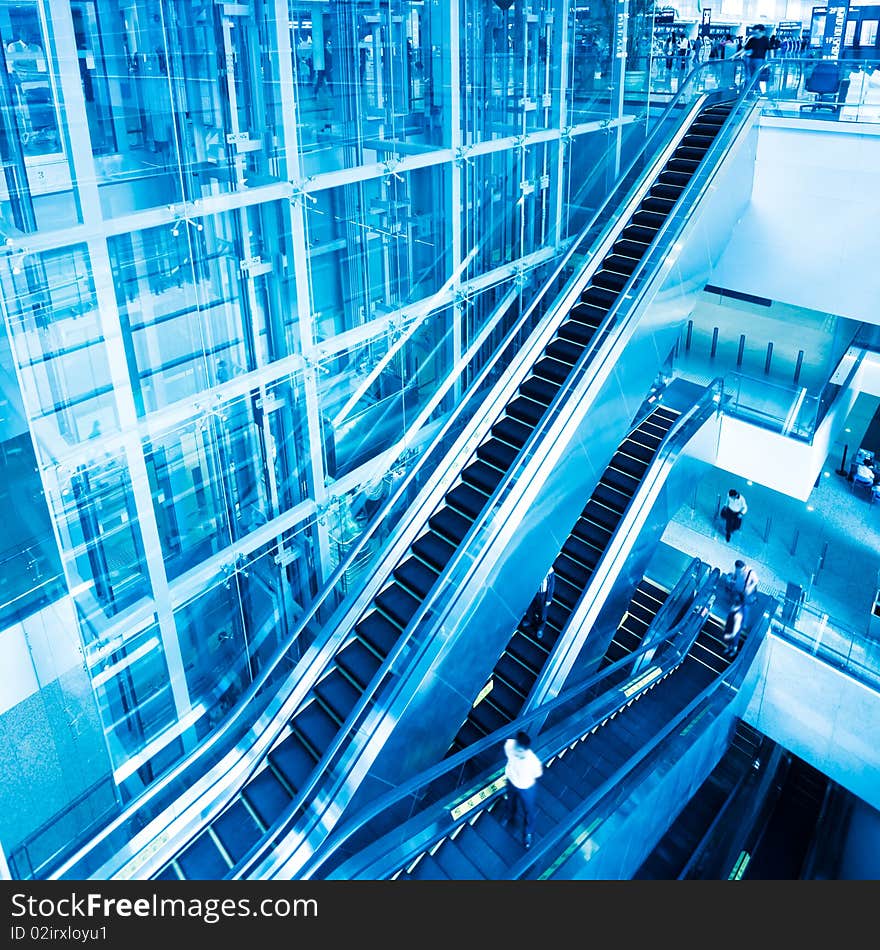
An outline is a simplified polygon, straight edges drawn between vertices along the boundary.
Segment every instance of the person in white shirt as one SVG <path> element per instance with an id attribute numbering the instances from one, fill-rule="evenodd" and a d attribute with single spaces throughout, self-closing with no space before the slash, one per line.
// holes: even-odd
<path id="1" fill-rule="evenodd" d="M 504 750 L 507 760 L 504 773 L 507 783 L 507 812 L 502 824 L 515 826 L 519 812 L 522 812 L 523 826 L 523 843 L 526 849 L 531 847 L 536 793 L 536 781 L 543 773 L 543 765 L 531 748 L 531 739 L 527 732 L 518 731 L 515 738 L 507 739 L 504 744 Z"/>
<path id="2" fill-rule="evenodd" d="M 724 521 L 726 530 L 726 541 L 730 543 L 732 534 L 742 526 L 742 520 L 748 509 L 745 499 L 736 489 L 729 489 L 727 501 L 725 505 L 721 510 L 721 516 Z"/>

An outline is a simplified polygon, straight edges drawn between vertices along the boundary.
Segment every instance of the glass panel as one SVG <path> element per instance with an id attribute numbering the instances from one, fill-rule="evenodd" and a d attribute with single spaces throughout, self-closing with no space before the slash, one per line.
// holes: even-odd
<path id="1" fill-rule="evenodd" d="M 48 31 L 40 3 L 14 3 L 4 0 L 0 5 L 0 56 L 3 66 L 0 70 L 0 159 L 3 165 L 3 178 L 0 182 L 0 199 L 3 211 L 3 229 L 6 234 L 58 228 L 75 224 L 80 220 L 73 191 L 73 173 L 68 161 L 68 150 L 62 118 L 63 104 L 54 54 L 48 42 Z"/>

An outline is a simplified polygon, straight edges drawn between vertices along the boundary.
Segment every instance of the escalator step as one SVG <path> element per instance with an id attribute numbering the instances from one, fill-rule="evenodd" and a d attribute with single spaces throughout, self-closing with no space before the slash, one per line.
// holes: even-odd
<path id="1" fill-rule="evenodd" d="M 570 816 L 570 805 L 566 805 L 556 795 L 552 777 L 549 782 L 544 782 L 542 777 L 540 788 L 540 793 L 537 797 L 537 804 L 539 808 L 548 814 L 554 826 L 565 822 Z M 565 787 L 564 782 L 560 790 L 563 795 L 565 794 Z M 550 777 L 550 769 L 545 771 L 546 776 Z"/>
<path id="2" fill-rule="evenodd" d="M 181 879 L 173 863 L 169 863 L 158 873 L 151 879 L 156 880 L 168 880 L 179 881 Z"/>
<path id="3" fill-rule="evenodd" d="M 416 880 L 449 880 L 449 878 L 433 858 L 429 855 L 425 854 L 419 861 L 415 868 L 409 873 L 409 877 Z"/>
<path id="4" fill-rule="evenodd" d="M 595 567 L 602 553 L 594 548 L 586 544 L 572 533 L 563 545 L 562 552 L 575 559 L 582 567 L 592 571 Z"/>
<path id="5" fill-rule="evenodd" d="M 706 121 L 699 118 L 691 125 L 688 131 L 688 135 L 695 135 L 705 140 L 709 145 L 714 140 L 723 123 L 721 121 L 713 120 Z"/>
<path id="6" fill-rule="evenodd" d="M 533 428 L 537 425 L 546 412 L 546 406 L 533 401 L 522 395 L 520 395 L 512 400 L 506 408 L 506 412 L 511 416 L 520 421 Z"/>
<path id="7" fill-rule="evenodd" d="M 617 300 L 618 292 L 601 287 L 591 283 L 584 291 L 581 296 L 581 300 L 585 303 L 604 308 L 610 308 L 613 303 Z"/>
<path id="8" fill-rule="evenodd" d="M 605 268 L 604 261 L 602 269 L 596 272 L 592 278 L 592 282 L 595 286 L 612 291 L 616 295 L 620 293 L 628 280 L 628 276 Z"/>
<path id="9" fill-rule="evenodd" d="M 681 141 L 681 145 L 691 148 L 699 152 L 704 153 L 712 143 L 715 136 L 711 135 L 702 134 L 692 126 Z"/>
<path id="10" fill-rule="evenodd" d="M 560 339 L 571 340 L 574 344 L 583 348 L 588 345 L 595 335 L 595 328 L 573 319 L 567 319 L 559 328 L 557 332 Z"/>
<path id="11" fill-rule="evenodd" d="M 465 483 L 460 483 L 446 494 L 447 503 L 473 521 L 486 506 L 488 499 L 486 494 Z"/>
<path id="12" fill-rule="evenodd" d="M 583 352 L 583 347 L 568 340 L 556 337 L 558 338 L 551 341 L 546 350 L 547 354 L 558 360 L 574 365 L 577 361 Z"/>
<path id="13" fill-rule="evenodd" d="M 653 240 L 656 235 L 656 231 L 650 228 L 634 224 L 628 224 L 621 233 L 622 239 L 637 241 L 649 245 Z"/>
<path id="14" fill-rule="evenodd" d="M 629 612 L 632 616 L 646 624 L 650 624 L 653 620 L 655 615 L 654 611 L 636 601 L 631 601 L 628 608 Z"/>
<path id="15" fill-rule="evenodd" d="M 471 719 L 466 719 L 456 736 L 455 743 L 460 748 L 465 748 L 471 744 L 485 737 L 486 733 L 482 732 L 477 725 Z"/>
<path id="16" fill-rule="evenodd" d="M 537 361 L 533 369 L 535 374 L 549 381 L 561 384 L 566 380 L 571 370 L 570 365 L 555 360 L 550 357 L 544 357 Z M 523 443 L 519 443 L 520 448 Z"/>
<path id="17" fill-rule="evenodd" d="M 564 554 L 560 554 L 554 563 L 554 569 L 558 575 L 568 580 L 575 586 L 583 590 L 590 576 L 592 576 L 592 570 L 586 567 Z"/>
<path id="18" fill-rule="evenodd" d="M 412 546 L 412 550 L 424 561 L 434 567 L 440 573 L 451 558 L 455 551 L 455 546 L 445 539 L 439 536 L 436 532 L 429 531 L 416 539 Z"/>
<path id="19" fill-rule="evenodd" d="M 262 830 L 241 799 L 237 799 L 212 824 L 213 830 L 234 862 L 238 862 L 257 842 L 262 836 Z"/>
<path id="20" fill-rule="evenodd" d="M 423 601 L 406 591 L 398 583 L 393 583 L 385 588 L 376 596 L 374 601 L 384 614 L 404 629 Z"/>
<path id="21" fill-rule="evenodd" d="M 522 448 L 531 433 L 533 428 L 507 415 L 491 428 L 491 435 L 499 438 L 518 449 Z M 540 366 L 543 360 L 536 365 Z"/>
<path id="22" fill-rule="evenodd" d="M 496 672 L 524 695 L 527 696 L 536 680 L 536 671 L 520 662 L 506 649 L 496 664 Z M 523 634 L 514 634 L 513 639 Z"/>
<path id="23" fill-rule="evenodd" d="M 547 659 L 547 651 L 540 646 L 533 640 L 520 631 L 520 635 L 512 639 L 507 647 L 509 653 L 525 666 L 534 671 L 536 678 L 539 671 L 542 670 Z"/>
<path id="24" fill-rule="evenodd" d="M 242 793 L 264 826 L 268 828 L 272 826 L 279 815 L 291 802 L 290 794 L 268 766 L 263 769 L 247 783 Z"/>
<path id="25" fill-rule="evenodd" d="M 547 623 L 560 631 L 564 630 L 566 625 L 571 618 L 571 613 L 574 609 L 583 591 L 576 588 L 566 582 L 568 589 L 576 594 L 568 603 L 558 595 L 561 584 L 557 583 L 556 592 L 553 596 L 553 602 L 547 612 Z M 551 638 L 547 638 L 549 643 Z"/>
<path id="26" fill-rule="evenodd" d="M 459 846 L 467 855 L 470 860 L 477 866 L 481 875 L 488 880 L 501 879 L 507 871 L 508 866 L 500 856 L 480 836 L 472 825 L 466 824 L 455 840 Z"/>
<path id="27" fill-rule="evenodd" d="M 617 451 L 613 456 L 609 467 L 617 469 L 640 480 L 647 469 L 647 464 L 626 454 L 624 451 Z"/>
<path id="28" fill-rule="evenodd" d="M 699 163 L 698 161 L 691 159 L 679 157 L 672 157 L 667 164 L 666 168 L 670 171 L 676 171 L 692 177 L 695 170 Z"/>
<path id="29" fill-rule="evenodd" d="M 630 500 L 640 484 L 640 479 L 613 468 L 608 467 L 604 472 L 601 479 L 601 483 L 605 484 L 622 494 Z"/>
<path id="30" fill-rule="evenodd" d="M 345 645 L 336 655 L 334 659 L 337 665 L 352 677 L 362 689 L 366 688 L 381 665 L 381 660 L 359 638 L 354 638 Z"/>
<path id="31" fill-rule="evenodd" d="M 515 684 L 505 680 L 496 663 L 496 669 L 492 677 L 493 688 L 488 697 L 496 708 L 509 720 L 518 717 L 526 698 L 528 690 L 524 691 Z"/>
<path id="32" fill-rule="evenodd" d="M 603 526 L 599 525 L 594 522 L 581 517 L 574 528 L 581 537 L 604 554 L 605 549 L 611 537 L 612 532 Z"/>
<path id="33" fill-rule="evenodd" d="M 633 652 L 632 648 L 620 642 L 616 638 L 609 645 L 604 658 L 604 665 L 611 665 L 629 655 Z"/>
<path id="34" fill-rule="evenodd" d="M 510 469 L 518 453 L 518 449 L 498 439 L 490 438 L 479 445 L 476 453 L 478 457 L 485 459 L 488 463 L 505 472 Z M 549 383 L 546 385 L 554 385 Z"/>
<path id="35" fill-rule="evenodd" d="M 549 406 L 559 389 L 558 386 L 536 376 L 529 376 L 519 388 L 520 392 L 535 401 L 541 403 L 545 406 Z"/>
<path id="36" fill-rule="evenodd" d="M 599 482 L 594 490 L 591 497 L 605 506 L 614 510 L 620 514 L 624 513 L 630 500 L 630 497 L 606 484 Z"/>
<path id="37" fill-rule="evenodd" d="M 615 253 L 611 253 L 603 260 L 603 267 L 614 272 L 629 276 L 638 264 L 638 260 L 634 258 Z"/>
<path id="38" fill-rule="evenodd" d="M 183 851 L 176 858 L 178 864 L 187 880 L 215 880 L 222 879 L 229 870 L 229 864 L 219 850 L 216 843 L 205 830 Z"/>
<path id="39" fill-rule="evenodd" d="M 689 161 L 700 162 L 704 156 L 707 149 L 681 145 L 677 148 L 673 154 L 672 159 L 674 161 L 684 160 Z"/>
<path id="40" fill-rule="evenodd" d="M 637 262 L 643 258 L 648 246 L 647 242 L 638 241 L 627 239 L 619 239 L 613 246 L 612 251 L 617 255 L 624 255 L 633 259 Z"/>
<path id="41" fill-rule="evenodd" d="M 650 452 L 653 457 L 657 449 L 662 442 L 662 438 L 653 424 L 648 424 L 632 432 L 628 435 L 628 440 L 636 443 Z"/>
<path id="42" fill-rule="evenodd" d="M 640 210 L 656 213 L 662 215 L 665 219 L 675 203 L 675 199 L 669 199 L 660 197 L 656 195 L 647 195 L 641 204 Z"/>
<path id="43" fill-rule="evenodd" d="M 494 707 L 486 700 L 485 699 L 469 711 L 467 718 L 477 724 L 479 728 L 488 734 L 500 728 L 510 721 L 509 717 L 504 716 L 499 710 Z"/>
<path id="44" fill-rule="evenodd" d="M 314 753 L 319 760 L 323 755 L 339 731 L 340 725 L 332 718 L 330 714 L 318 701 L 314 699 L 293 717 L 292 724 L 295 730 L 309 746 L 309 751 Z"/>
<path id="45" fill-rule="evenodd" d="M 653 185 L 650 190 L 650 196 L 655 197 L 662 198 L 672 202 L 674 204 L 680 196 L 683 188 L 680 186 L 658 182 Z"/>
<path id="46" fill-rule="evenodd" d="M 404 586 L 422 598 L 426 597 L 438 579 L 439 573 L 423 561 L 414 556 L 410 556 L 398 565 L 392 573 Z"/>
<path id="47" fill-rule="evenodd" d="M 429 518 L 428 524 L 430 528 L 440 534 L 443 539 L 452 543 L 457 547 L 465 536 L 472 523 L 460 513 L 445 505 Z"/>
<path id="48" fill-rule="evenodd" d="M 358 690 L 339 668 L 335 667 L 315 685 L 314 691 L 325 707 L 341 722 L 345 720 L 363 693 L 362 689 Z"/>
<path id="49" fill-rule="evenodd" d="M 682 189 L 688 184 L 691 175 L 674 169 L 667 169 L 658 176 L 657 184 L 665 184 Z"/>
<path id="50" fill-rule="evenodd" d="M 616 529 L 620 519 L 619 513 L 614 510 L 600 504 L 595 498 L 591 497 L 583 511 L 581 517 L 596 524 L 599 528 L 603 529 L 610 535 Z"/>
<path id="51" fill-rule="evenodd" d="M 607 315 L 608 309 L 606 306 L 600 306 L 581 300 L 573 306 L 569 314 L 569 318 L 581 324 L 594 329 L 600 325 Z"/>
<path id="52" fill-rule="evenodd" d="M 661 227 L 666 219 L 666 215 L 651 211 L 638 210 L 633 215 L 631 219 L 631 224 L 634 225 L 646 227 L 650 229 L 657 230 Z"/>
<path id="53" fill-rule="evenodd" d="M 482 880 L 483 878 L 478 868 L 458 846 L 457 841 L 448 837 L 433 855 L 434 859 L 450 880 Z"/>
<path id="54" fill-rule="evenodd" d="M 316 766 L 317 760 L 296 734 L 289 735 L 269 753 L 268 758 L 272 766 L 280 775 L 293 792 L 298 792 L 304 785 Z"/>
<path id="55" fill-rule="evenodd" d="M 644 462 L 649 463 L 655 454 L 653 450 L 638 442 L 634 438 L 628 437 L 621 444 L 621 451 Z"/>
<path id="56" fill-rule="evenodd" d="M 519 838 L 514 836 L 513 829 L 502 826 L 501 819 L 504 813 L 505 802 L 501 799 L 491 812 L 487 811 L 482 812 L 478 818 L 471 826 L 475 832 L 487 845 L 508 867 L 521 858 L 524 852 Z"/>
<path id="57" fill-rule="evenodd" d="M 359 637 L 379 656 L 384 659 L 400 638 L 401 632 L 390 620 L 377 610 L 372 609 L 360 620 L 355 625 L 355 630 Z"/>

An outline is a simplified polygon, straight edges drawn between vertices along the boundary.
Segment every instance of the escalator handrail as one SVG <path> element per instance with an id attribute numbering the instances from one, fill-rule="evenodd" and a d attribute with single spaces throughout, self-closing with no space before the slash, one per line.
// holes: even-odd
<path id="1" fill-rule="evenodd" d="M 677 418 L 665 435 L 627 506 L 618 524 L 595 565 L 584 589 L 578 597 L 566 625 L 566 630 L 571 632 L 570 636 L 564 632 L 557 640 L 552 658 L 545 666 L 528 699 L 527 710 L 543 704 L 558 678 L 559 670 L 565 666 L 567 650 L 575 648 L 577 632 L 588 624 L 587 615 L 598 610 L 604 601 L 600 596 L 601 589 L 609 583 L 619 569 L 621 559 L 637 541 L 644 512 L 650 509 L 662 484 L 658 482 L 671 465 L 692 434 L 686 430 L 695 419 L 701 419 L 711 412 L 721 412 L 724 402 L 724 379 L 719 375 L 708 385 L 701 396 Z"/>
<path id="2" fill-rule="evenodd" d="M 354 835 L 384 811 L 445 775 L 452 773 L 489 750 L 500 746 L 502 742 L 520 728 L 532 732 L 536 723 L 578 696 L 591 692 L 604 680 L 612 680 L 627 669 L 650 646 L 641 647 L 565 690 L 539 708 L 521 716 L 415 776 L 368 804 L 360 811 L 352 815 L 331 834 L 320 851 L 313 854 L 309 861 L 307 878 Z M 695 637 L 692 627 L 694 614 L 685 617 L 674 630 L 669 631 L 667 639 L 670 648 L 668 668 L 672 668 L 683 660 Z M 633 694 L 626 692 L 643 674 L 629 674 L 609 688 L 606 695 L 620 693 L 615 702 L 597 712 L 588 729 L 595 723 L 632 701 Z M 491 782 L 491 776 L 468 780 L 471 787 L 481 787 Z M 459 800 L 463 796 L 460 790 L 454 797 Z"/>
<path id="3" fill-rule="evenodd" d="M 279 665 L 285 661 L 292 646 L 296 644 L 301 634 L 316 618 L 326 599 L 336 588 L 340 580 L 355 562 L 396 504 L 403 497 L 419 473 L 424 461 L 446 436 L 454 421 L 454 416 L 446 423 L 417 463 L 401 481 L 396 490 L 385 503 L 370 529 L 363 534 L 353 546 L 346 559 L 337 567 L 307 611 L 298 621 L 296 630 L 265 666 L 259 677 L 242 695 L 237 710 L 227 722 L 196 747 L 190 755 L 183 759 L 165 776 L 127 806 L 119 816 L 89 842 L 63 863 L 50 877 L 79 876 L 77 866 L 83 860 L 87 859 L 90 851 L 101 844 L 107 837 L 137 818 L 139 812 L 165 791 L 171 783 L 181 779 L 186 771 L 198 768 L 202 759 L 224 742 L 228 743 L 234 733 L 244 738 L 253 724 L 245 714 L 249 702 L 260 693 Z M 609 235 L 617 225 L 614 215 L 621 201 L 619 194 L 622 186 L 617 186 L 565 253 L 556 269 L 513 328 L 506 336 L 498 351 L 502 352 L 526 325 L 546 290 L 559 275 L 581 245 L 588 240 L 595 245 L 592 235 L 599 226 L 603 226 L 602 235 Z M 259 765 L 265 753 L 263 748 L 253 754 L 251 764 L 242 767 L 242 760 L 248 758 L 249 749 L 241 750 L 234 744 L 225 749 L 209 766 L 228 775 L 234 773 L 233 783 L 240 788 L 245 776 Z M 635 170 L 653 145 L 663 140 L 663 129 L 666 118 L 672 116 L 691 93 L 686 84 L 669 104 L 643 146 L 631 162 L 621 181 Z M 180 816 L 180 801 L 176 800 L 164 811 L 149 818 L 149 826 L 163 825 L 163 816 L 167 815 L 166 828 Z M 234 794 L 234 789 L 218 788 L 218 782 L 224 781 L 222 777 L 214 777 L 204 795 L 217 800 L 219 794 Z M 407 517 L 399 527 L 393 531 L 384 544 L 386 550 L 390 549 L 414 519 Z M 457 457 L 469 440 L 467 427 L 457 438 L 453 448 L 446 450 L 450 457 Z M 322 628 L 332 633 L 340 617 L 346 613 L 347 598 Z M 702 70 L 711 69 L 716 64 L 708 63 L 689 74 L 688 81 L 694 88 Z M 311 662 L 313 685 L 327 663 Z M 122 861 L 123 866 L 136 857 L 136 852 L 126 852 Z M 452 464 L 453 473 L 444 472 L 450 484 L 458 472 Z M 545 318 L 558 309 L 558 299 L 566 296 L 564 290 L 558 295 L 557 302 Z M 582 359 L 592 359 L 594 347 L 588 347 Z M 223 765 L 224 757 L 232 755 L 235 760 L 234 764 Z M 629 199 L 629 193 L 637 189 L 638 181 L 629 187 L 624 203 Z M 511 471 L 498 490 L 513 480 Z M 272 717 L 279 719 L 278 731 L 288 716 Z M 479 412 L 468 426 L 478 424 Z M 588 254 L 585 262 L 590 264 L 595 257 Z M 487 376 L 492 366 L 487 366 L 482 376 Z M 616 313 L 616 305 L 608 315 L 613 318 Z M 125 836 L 125 846 L 130 844 L 129 836 Z M 576 275 L 568 281 L 569 285 L 577 279 Z M 145 842 L 142 847 L 150 848 L 150 842 Z M 520 459 L 526 452 L 525 446 L 520 454 Z M 417 498 L 414 508 L 420 509 Z M 442 583 L 441 579 L 435 587 L 435 591 Z M 267 722 L 262 728 L 270 728 Z M 605 242 L 603 236 L 598 243 Z M 694 102 L 702 101 L 699 97 Z M 299 799 L 305 798 L 305 793 Z"/>
<path id="4" fill-rule="evenodd" d="M 697 710 L 712 695 L 733 676 L 736 665 L 734 660 L 725 670 L 702 689 L 695 697 L 624 764 L 598 787 L 547 836 L 543 838 L 510 869 L 509 879 L 520 879 L 530 872 L 535 872 L 537 866 L 552 852 L 558 852 L 563 839 L 572 835 L 576 827 L 590 811 L 599 806 L 607 794 L 621 785 L 624 778 L 643 762 Z M 776 607 L 776 602 L 772 600 L 749 630 L 751 636 L 767 630 Z"/>
<path id="5" fill-rule="evenodd" d="M 503 776 L 503 764 L 470 779 L 468 793 L 463 796 L 458 792 L 453 796 L 450 792 L 443 801 L 429 803 L 428 808 L 444 815 L 442 824 L 439 820 L 432 832 L 405 858 L 395 857 L 394 866 L 400 867 L 448 836 L 460 822 L 471 818 L 451 818 L 453 803 L 470 796 L 477 797 L 473 791 L 489 788 Z M 620 777 L 641 761 L 661 740 L 657 739 L 649 749 L 638 752 L 589 798 L 589 809 L 582 802 L 565 822 L 555 828 L 549 837 L 535 843 L 532 850 L 511 870 L 511 878 L 521 877 L 522 873 L 514 873 L 520 865 L 530 866 L 549 849 L 548 841 L 556 842 L 619 781 Z M 597 719 L 571 718 L 553 727 L 552 736 L 539 741 L 533 747 L 544 763 L 548 761 L 590 732 L 598 722 L 611 717 L 604 710 Z M 552 713 L 554 709 L 568 703 L 588 686 L 584 685 L 562 693 L 539 709 L 521 717 L 472 746 L 474 758 L 480 753 L 494 746 L 499 749 L 503 741 L 520 729 L 535 735 L 534 723 L 542 713 Z M 374 867 L 383 861 L 383 835 L 376 840 L 350 855 L 338 867 L 346 867 L 346 879 L 360 879 L 366 871 L 351 870 L 351 862 L 359 860 L 361 869 Z M 349 838 L 392 803 L 393 793 L 387 794 L 370 805 L 358 816 L 354 816 L 345 830 Z M 664 730 L 663 736 L 671 734 L 680 722 L 731 675 L 731 666 L 717 677 Z M 328 845 L 306 869 L 303 879 L 313 878 L 330 856 L 346 843 L 340 834 L 328 840 Z M 481 800 L 478 807 L 484 808 L 503 793 L 503 785 Z M 774 601 L 762 617 L 752 626 L 753 631 L 776 609 Z M 413 780 L 405 786 L 410 791 L 416 791 L 421 786 Z M 681 635 L 692 643 L 691 630 Z M 632 660 L 631 655 L 619 661 L 615 666 Z M 633 700 L 631 694 L 621 708 Z M 455 757 L 460 760 L 466 749 Z M 670 666 L 667 672 L 672 672 L 676 667 Z"/>

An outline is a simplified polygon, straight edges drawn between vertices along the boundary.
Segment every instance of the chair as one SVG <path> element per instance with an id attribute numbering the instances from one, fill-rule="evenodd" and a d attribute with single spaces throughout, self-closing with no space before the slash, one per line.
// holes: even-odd
<path id="1" fill-rule="evenodd" d="M 837 114 L 841 107 L 839 92 L 841 85 L 841 73 L 839 65 L 832 61 L 818 61 L 806 80 L 804 88 L 806 92 L 813 93 L 815 97 L 813 102 L 800 107 L 801 112 L 815 112 L 825 109 Z"/>

